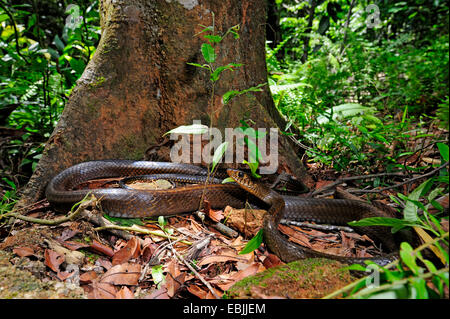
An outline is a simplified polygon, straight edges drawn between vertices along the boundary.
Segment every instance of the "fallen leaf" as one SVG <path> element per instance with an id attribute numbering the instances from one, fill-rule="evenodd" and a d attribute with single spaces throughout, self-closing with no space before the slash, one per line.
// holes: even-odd
<path id="1" fill-rule="evenodd" d="M 192 294 L 196 296 L 201 299 L 205 299 L 208 292 L 197 285 L 189 285 L 187 288 L 188 291 Z"/>
<path id="2" fill-rule="evenodd" d="M 133 259 L 137 258 L 140 254 L 141 249 L 140 248 L 140 244 L 138 239 L 134 236 L 128 241 L 128 242 L 125 247 L 121 248 L 121 249 L 114 253 L 114 255 L 112 259 L 112 264 L 113 266 L 127 262 L 131 259 Z"/>
<path id="3" fill-rule="evenodd" d="M 177 292 L 181 286 L 184 282 L 185 278 L 185 273 L 180 271 L 178 262 L 173 259 L 172 258 L 167 265 L 166 285 L 167 289 L 167 293 L 169 297 L 173 297 Z"/>
<path id="4" fill-rule="evenodd" d="M 75 272 L 59 271 L 58 270 L 57 277 L 57 278 L 61 280 L 62 281 L 64 281 L 70 277 L 74 276 L 75 274 Z"/>
<path id="5" fill-rule="evenodd" d="M 33 248 L 29 247 L 16 247 L 13 249 L 13 253 L 21 257 L 25 257 L 34 255 L 34 251 Z"/>
<path id="6" fill-rule="evenodd" d="M 217 299 L 215 295 L 210 291 L 208 289 L 207 295 L 206 293 L 205 299 Z M 219 298 L 221 298 L 223 294 L 223 292 L 222 292 L 217 289 L 216 290 L 213 286 L 212 290 L 213 289 L 217 296 L 219 296 Z"/>
<path id="7" fill-rule="evenodd" d="M 201 267 L 202 266 L 212 263 L 226 262 L 229 261 L 240 261 L 245 260 L 244 258 L 240 258 L 235 256 L 219 255 L 220 256 L 214 255 L 203 257 L 197 265 Z"/>
<path id="8" fill-rule="evenodd" d="M 68 240 L 69 239 L 73 237 L 77 234 L 80 233 L 80 230 L 76 230 L 69 228 L 65 228 L 59 237 L 55 239 L 61 243 Z"/>
<path id="9" fill-rule="evenodd" d="M 114 253 L 113 249 L 95 240 L 94 240 L 92 244 L 90 246 L 91 249 L 97 252 L 99 252 L 111 257 L 115 254 Z"/>
<path id="10" fill-rule="evenodd" d="M 46 249 L 44 254 L 45 260 L 45 265 L 47 266 L 55 272 L 59 272 L 59 267 L 64 261 L 65 260 L 64 255 L 58 253 L 52 250 L 48 249 Z"/>
<path id="11" fill-rule="evenodd" d="M 115 299 L 116 297 L 116 291 L 115 286 L 109 283 L 101 282 L 94 281 L 92 284 L 92 288 L 91 292 L 88 293 L 88 298 L 93 299 Z"/>
<path id="12" fill-rule="evenodd" d="M 158 245 L 151 243 L 149 244 L 144 246 L 141 253 L 143 262 L 146 263 L 151 259 L 158 246 Z"/>
<path id="13" fill-rule="evenodd" d="M 144 297 L 144 299 L 170 299 L 170 298 L 167 293 L 167 290 L 165 286 L 162 286 L 161 288 L 154 291 L 150 294 Z"/>
<path id="14" fill-rule="evenodd" d="M 124 286 L 122 286 L 120 290 L 115 294 L 116 299 L 134 299 L 135 297 L 134 295 L 128 287 Z"/>
<path id="15" fill-rule="evenodd" d="M 346 236 L 346 233 L 342 231 L 340 231 L 342 242 L 342 248 L 345 250 L 350 250 L 354 248 L 355 248 L 355 244 L 354 240 L 353 240 L 348 236 Z"/>
<path id="16" fill-rule="evenodd" d="M 46 242 L 50 249 L 58 253 L 58 254 L 63 255 L 65 260 L 67 264 L 71 264 L 80 265 L 83 263 L 85 255 L 81 252 L 77 251 L 73 251 L 66 248 L 61 245 L 58 241 L 54 240 L 49 240 L 45 239 L 44 238 L 45 244 Z"/>
<path id="17" fill-rule="evenodd" d="M 283 264 L 283 263 L 277 255 L 269 253 L 267 257 L 265 258 L 263 262 L 263 266 L 268 269 L 269 268 L 275 267 Z"/>
<path id="18" fill-rule="evenodd" d="M 141 274 L 141 264 L 124 263 L 112 267 L 100 278 L 100 282 L 105 283 L 110 283 L 116 285 L 138 285 L 138 280 Z"/>
<path id="19" fill-rule="evenodd" d="M 106 270 L 109 270 L 112 266 L 112 262 L 104 258 L 98 258 L 94 264 L 102 267 Z"/>
<path id="20" fill-rule="evenodd" d="M 334 182 L 332 181 L 324 180 L 320 180 L 316 182 L 315 189 L 320 189 Z"/>
<path id="21" fill-rule="evenodd" d="M 67 248 L 73 251 L 77 250 L 81 248 L 86 248 L 90 246 L 91 245 L 83 243 L 72 241 L 62 241 L 61 244 L 62 245 Z"/>
<path id="22" fill-rule="evenodd" d="M 262 221 L 264 216 L 267 212 L 265 210 L 243 209 L 234 209 L 228 206 L 224 210 L 224 214 L 227 218 L 226 225 L 231 227 L 237 230 L 241 233 L 244 234 L 245 238 L 251 238 L 256 235 L 256 234 L 262 226 Z"/>
<path id="23" fill-rule="evenodd" d="M 301 245 L 311 248 L 312 247 L 307 236 L 295 230 L 288 226 L 282 225 L 278 225 L 278 227 L 282 233 L 288 236 L 289 236 L 289 240 L 290 240 Z"/>
<path id="24" fill-rule="evenodd" d="M 90 283 L 94 281 L 98 276 L 96 272 L 92 270 L 84 273 L 80 275 L 80 282 L 83 283 Z"/>
<path id="25" fill-rule="evenodd" d="M 229 283 L 219 284 L 216 285 L 224 291 L 228 290 L 232 286 L 238 281 L 239 281 L 246 277 L 254 275 L 258 272 L 265 270 L 265 268 L 259 263 L 253 263 L 246 268 L 233 274 L 229 279 Z"/>

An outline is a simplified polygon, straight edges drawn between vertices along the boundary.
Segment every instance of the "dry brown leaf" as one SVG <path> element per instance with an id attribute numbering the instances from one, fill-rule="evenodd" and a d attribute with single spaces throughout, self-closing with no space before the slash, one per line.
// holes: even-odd
<path id="1" fill-rule="evenodd" d="M 62 241 L 59 243 L 65 247 L 73 251 L 77 250 L 81 248 L 86 248 L 90 246 L 89 244 L 79 243 L 81 242 L 69 241 Z"/>
<path id="2" fill-rule="evenodd" d="M 135 297 L 134 295 L 128 287 L 124 286 L 122 286 L 120 290 L 116 293 L 115 298 L 118 299 L 134 299 Z"/>
<path id="3" fill-rule="evenodd" d="M 63 255 L 65 260 L 67 264 L 72 264 L 81 265 L 84 261 L 85 256 L 82 252 L 70 250 L 62 246 L 58 241 L 51 239 L 50 240 L 44 239 L 45 243 L 49 246 L 50 249 L 61 255 Z"/>
<path id="4" fill-rule="evenodd" d="M 124 263 L 112 267 L 100 278 L 100 282 L 105 283 L 110 283 L 116 285 L 138 285 L 138 280 L 141 274 L 141 264 Z"/>
<path id="5" fill-rule="evenodd" d="M 205 299 L 217 299 L 215 295 L 210 291 L 208 289 L 207 295 L 206 293 Z M 212 288 L 216 294 L 220 298 L 221 298 L 223 294 L 224 293 L 218 290 L 219 289 Z"/>
<path id="6" fill-rule="evenodd" d="M 58 271 L 57 276 L 57 278 L 61 280 L 61 281 L 65 281 L 66 279 L 75 275 L 75 272 Z"/>
<path id="7" fill-rule="evenodd" d="M 80 230 L 77 229 L 65 228 L 62 233 L 56 240 L 60 242 L 61 243 L 68 240 L 69 239 L 73 237 L 77 234 L 80 233 Z"/>
<path id="8" fill-rule="evenodd" d="M 316 182 L 315 189 L 320 189 L 334 182 L 332 181 L 324 180 L 320 180 Z"/>
<path id="9" fill-rule="evenodd" d="M 203 229 L 201 225 L 194 220 L 195 219 L 190 218 L 189 220 L 190 222 L 190 226 L 193 230 L 194 233 L 203 232 Z"/>
<path id="10" fill-rule="evenodd" d="M 166 290 L 165 286 L 162 286 L 161 288 L 154 291 L 150 294 L 145 296 L 144 299 L 170 299 L 170 298 L 167 293 L 167 288 Z"/>
<path id="11" fill-rule="evenodd" d="M 172 258 L 167 265 L 167 274 L 165 279 L 166 281 L 167 295 L 168 293 L 169 297 L 173 297 L 177 292 L 181 286 L 184 282 L 186 273 L 181 273 L 178 262 L 173 259 Z"/>
<path id="12" fill-rule="evenodd" d="M 269 268 L 275 267 L 283 264 L 283 263 L 278 256 L 273 254 L 269 253 L 267 257 L 265 258 L 263 262 L 263 266 L 268 269 Z"/>
<path id="13" fill-rule="evenodd" d="M 188 291 L 192 294 L 196 296 L 201 299 L 205 299 L 208 292 L 208 291 L 203 289 L 197 285 L 189 285 L 187 288 Z"/>
<path id="14" fill-rule="evenodd" d="M 112 259 L 112 266 L 128 262 L 130 259 L 134 259 L 138 257 L 139 256 L 141 251 L 139 241 L 134 235 L 128 242 L 125 247 L 121 248 L 121 249 L 114 253 L 114 255 Z"/>
<path id="15" fill-rule="evenodd" d="M 91 284 L 92 289 L 88 294 L 88 298 L 93 299 L 115 299 L 116 297 L 116 288 L 111 284 L 103 282 L 99 282 L 95 281 Z"/>
<path id="16" fill-rule="evenodd" d="M 115 254 L 114 253 L 113 249 L 95 240 L 94 240 L 92 244 L 91 243 L 90 248 L 97 252 L 99 252 L 108 256 L 111 257 Z"/>
<path id="17" fill-rule="evenodd" d="M 265 210 L 241 209 L 235 209 L 231 207 L 227 206 L 224 210 L 224 214 L 227 219 L 226 225 L 231 227 L 237 230 L 241 233 L 243 233 L 246 238 L 252 238 L 259 230 L 262 226 L 262 221 L 266 212 Z"/>
<path id="18" fill-rule="evenodd" d="M 86 272 L 80 275 L 80 282 L 83 283 L 90 283 L 94 281 L 98 276 L 96 272 L 92 270 L 87 272 Z"/>
<path id="19" fill-rule="evenodd" d="M 45 260 L 45 265 L 49 267 L 51 269 L 56 272 L 59 272 L 59 266 L 63 263 L 65 259 L 63 254 L 60 254 L 52 250 L 48 249 L 46 249 L 44 254 Z"/>
<path id="20" fill-rule="evenodd" d="M 111 261 L 108 260 L 104 258 L 98 258 L 95 263 L 97 265 L 102 267 L 106 270 L 109 270 L 112 266 L 112 265 Z"/>
<path id="21" fill-rule="evenodd" d="M 21 257 L 25 257 L 34 255 L 34 251 L 33 248 L 29 247 L 16 247 L 13 249 L 13 253 Z"/>
<path id="22" fill-rule="evenodd" d="M 199 263 L 197 265 L 201 267 L 202 266 L 212 263 L 226 262 L 229 261 L 239 261 L 243 259 L 239 258 L 238 258 L 234 256 L 228 256 L 224 255 L 218 256 L 212 255 L 214 256 L 207 256 L 201 259 Z"/>
<path id="23" fill-rule="evenodd" d="M 312 247 L 310 242 L 309 241 L 307 236 L 295 230 L 288 226 L 283 225 L 279 225 L 278 227 L 281 231 L 283 233 L 289 236 L 289 240 L 290 240 L 304 246 L 306 246 L 310 248 Z"/>
<path id="24" fill-rule="evenodd" d="M 355 248 L 355 244 L 354 240 L 353 240 L 348 236 L 347 236 L 345 232 L 341 231 L 340 231 L 342 242 L 342 248 L 345 250 L 350 250 L 354 248 Z"/>
<path id="25" fill-rule="evenodd" d="M 238 281 L 239 281 L 246 277 L 254 275 L 259 272 L 265 270 L 265 267 L 263 266 L 259 263 L 253 263 L 246 268 L 240 271 L 233 273 L 234 274 L 229 277 L 229 279 L 227 283 L 219 284 L 215 284 L 224 291 L 228 290 L 232 286 Z"/>
<path id="26" fill-rule="evenodd" d="M 210 210 L 208 214 L 209 218 L 216 222 L 220 222 L 223 218 L 224 220 L 224 215 L 222 210 Z"/>

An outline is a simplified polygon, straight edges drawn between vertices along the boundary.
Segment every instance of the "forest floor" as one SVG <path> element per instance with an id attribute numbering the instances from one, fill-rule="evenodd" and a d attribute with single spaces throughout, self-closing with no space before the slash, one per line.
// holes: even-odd
<path id="1" fill-rule="evenodd" d="M 318 259 L 306 260 L 285 264 L 275 255 L 269 252 L 264 244 L 248 254 L 239 254 L 250 240 L 259 232 L 265 211 L 227 207 L 222 210 L 212 210 L 206 205 L 202 212 L 159 219 L 115 219 L 105 216 L 99 209 L 97 199 L 88 199 L 74 210 L 73 218 L 63 218 L 55 212 L 45 199 L 21 211 L 22 215 L 3 219 L 0 228 L 0 298 L 147 298 L 151 299 L 278 298 L 318 298 L 328 295 L 355 280 L 354 273 L 344 269 L 345 265 L 335 261 Z M 347 198 L 365 200 L 369 199 L 377 207 L 398 218 L 402 217 L 401 209 L 390 200 L 389 196 L 399 193 L 408 194 L 425 180 L 417 173 L 414 178 L 409 174 L 391 177 L 388 182 L 399 187 L 374 187 L 367 193 L 353 192 L 368 186 L 353 176 L 304 160 L 310 176 L 310 193 L 298 195 L 307 197 Z M 324 227 L 306 222 L 295 225 L 283 223 L 278 228 L 290 241 L 316 250 L 348 257 L 368 257 L 380 255 L 384 251 L 366 235 L 360 235 L 348 227 Z M 416 152 L 398 160 L 409 167 L 430 165 L 428 173 L 436 171 L 430 164 L 440 165 L 439 153 L 433 148 L 420 149 Z M 113 179 L 90 181 L 82 187 L 95 188 L 105 185 L 116 187 Z M 448 210 L 448 194 L 438 199 L 439 203 Z M 441 227 L 448 232 L 448 219 L 441 219 Z M 140 187 L 159 188 L 166 186 L 141 184 Z M 50 225 L 41 222 L 54 221 Z"/>
<path id="2" fill-rule="evenodd" d="M 206 207 L 201 213 L 157 219 L 106 219 L 96 207 L 96 199 L 89 199 L 76 209 L 77 217 L 50 225 L 39 224 L 43 220 L 56 220 L 61 217 L 44 200 L 27 209 L 26 217 L 35 219 L 28 221 L 11 218 L 9 223 L 1 225 L 0 298 L 147 298 L 151 299 L 192 298 L 319 298 L 332 293 L 356 279 L 340 262 L 318 259 L 308 259 L 285 265 L 276 255 L 269 253 L 264 244 L 249 254 L 239 254 L 249 240 L 258 233 L 265 210 L 235 209 L 230 207 L 217 211 Z M 331 230 L 325 230 L 316 225 L 306 223 L 299 225 L 280 224 L 279 229 L 290 241 L 313 249 L 343 256 L 366 257 L 379 255 L 383 252 L 368 236 L 358 234 L 347 227 L 335 227 Z M 315 170 L 311 165 L 310 172 L 317 181 L 315 185 L 307 185 L 313 189 L 325 189 L 333 184 L 337 177 L 332 171 Z M 324 194 L 328 197 L 356 198 L 339 186 L 333 194 Z M 387 206 L 388 200 L 379 200 L 380 205 L 400 217 L 396 210 Z M 114 184 L 109 180 L 90 182 L 87 187 L 94 188 L 103 183 Z M 218 224 L 230 227 L 222 233 Z M 448 206 L 448 196 L 440 200 L 443 204 Z M 349 187 L 354 183 L 348 182 L 342 186 Z"/>

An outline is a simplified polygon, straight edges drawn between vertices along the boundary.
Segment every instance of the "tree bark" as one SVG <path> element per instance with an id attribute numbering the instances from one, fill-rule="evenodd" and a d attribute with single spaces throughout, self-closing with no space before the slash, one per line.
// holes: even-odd
<path id="1" fill-rule="evenodd" d="M 227 127 L 238 127 L 240 119 L 252 119 L 255 128 L 285 127 L 285 121 L 274 106 L 268 86 L 263 87 L 263 91 L 237 97 L 224 106 L 220 98 L 228 90 L 240 90 L 267 82 L 267 73 L 265 61 L 265 38 L 266 2 L 261 0 L 242 1 L 238 0 L 215 1 L 211 0 L 120 0 L 116 1 L 100 0 L 100 8 L 102 35 L 97 50 L 77 83 L 58 123 L 47 143 L 42 157 L 22 196 L 19 206 L 30 204 L 42 197 L 46 184 L 58 171 L 80 162 L 98 159 L 149 159 L 145 152 L 154 145 L 161 145 L 163 134 L 178 126 L 192 124 L 193 120 L 201 120 L 202 124 L 209 125 L 212 119 L 214 126 L 222 130 Z M 205 40 L 200 36 L 193 36 L 203 29 L 199 24 L 207 26 L 212 24 L 211 12 L 215 12 L 215 25 L 218 34 L 222 34 L 232 26 L 240 24 L 240 40 L 228 35 L 218 47 L 217 64 L 224 65 L 231 62 L 244 63 L 243 67 L 233 72 L 225 71 L 215 87 L 213 119 L 208 116 L 211 112 L 208 102 L 210 98 L 211 86 L 209 75 L 205 70 L 190 66 L 187 62 L 204 64 L 200 46 Z M 303 179 L 306 175 L 299 158 L 299 152 L 289 140 L 280 134 L 279 141 L 280 169 Z M 157 156 L 151 159 L 168 160 L 169 146 L 158 147 Z"/>

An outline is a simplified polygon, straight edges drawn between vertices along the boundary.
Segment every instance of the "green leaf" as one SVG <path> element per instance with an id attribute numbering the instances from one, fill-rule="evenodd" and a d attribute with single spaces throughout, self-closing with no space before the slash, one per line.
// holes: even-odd
<path id="1" fill-rule="evenodd" d="M 59 37 L 60 36 L 56 35 L 53 42 L 59 51 L 64 51 L 65 45 Z"/>
<path id="2" fill-rule="evenodd" d="M 233 97 L 247 93 L 252 92 L 258 92 L 262 91 L 261 87 L 267 84 L 265 83 L 240 91 L 235 90 L 231 90 L 225 93 L 222 98 L 223 104 L 227 104 Z"/>
<path id="3" fill-rule="evenodd" d="M 213 159 L 211 171 L 213 171 L 216 166 L 223 156 L 227 148 L 229 143 L 227 142 L 223 142 L 223 143 L 219 145 L 217 149 L 215 151 L 213 157 Z"/>
<path id="4" fill-rule="evenodd" d="M 433 181 L 432 179 L 428 179 L 420 185 L 412 192 L 408 195 L 407 202 L 405 203 L 405 207 L 403 211 L 404 217 L 405 220 L 413 222 L 418 220 L 417 212 L 418 208 L 418 206 L 417 202 L 422 195 L 427 191 L 431 185 Z"/>
<path id="5" fill-rule="evenodd" d="M 230 64 L 223 66 L 218 67 L 210 76 L 211 81 L 215 82 L 216 81 L 219 79 L 221 73 L 226 70 L 234 71 L 233 68 L 234 67 L 239 67 L 243 64 L 231 63 Z"/>
<path id="6" fill-rule="evenodd" d="M 201 51 L 204 58 L 206 62 L 210 63 L 214 63 L 216 58 L 215 50 L 214 49 L 211 45 L 207 43 L 203 43 L 201 47 Z"/>
<path id="7" fill-rule="evenodd" d="M 436 144 L 439 150 L 440 154 L 445 162 L 448 162 L 449 160 L 449 146 L 443 143 L 438 143 Z"/>
<path id="8" fill-rule="evenodd" d="M 404 227 L 411 226 L 418 226 L 418 224 L 417 223 L 401 219 L 386 217 L 368 217 L 370 218 L 365 218 L 358 221 L 354 221 L 347 223 L 351 226 L 382 226 L 395 227 L 396 231 Z"/>
<path id="9" fill-rule="evenodd" d="M 329 122 L 329 119 L 332 115 L 332 119 L 335 120 L 343 119 L 349 117 L 353 117 L 357 115 L 366 114 L 371 114 L 375 112 L 377 108 L 371 107 L 366 107 L 360 104 L 356 103 L 348 103 L 335 106 L 328 110 L 322 115 L 317 118 L 317 122 L 320 124 L 324 124 Z"/>
<path id="10" fill-rule="evenodd" d="M 222 184 L 233 182 L 235 182 L 235 180 L 233 178 L 229 177 L 226 178 L 222 180 Z"/>
<path id="11" fill-rule="evenodd" d="M 203 65 L 196 63 L 187 62 L 186 64 L 201 68 L 206 69 L 210 69 L 210 66 L 206 64 Z"/>
<path id="12" fill-rule="evenodd" d="M 250 127 L 246 126 L 248 127 L 238 127 L 236 130 L 241 133 L 245 135 L 248 135 L 249 137 L 257 139 L 257 138 L 266 136 L 267 134 L 267 133 L 263 131 L 255 130 L 254 128 Z"/>
<path id="13" fill-rule="evenodd" d="M 238 95 L 239 95 L 240 92 L 236 90 L 231 90 L 227 92 L 222 96 L 222 99 L 224 105 L 225 105 L 234 97 Z"/>
<path id="14" fill-rule="evenodd" d="M 156 265 L 151 268 L 151 272 L 152 278 L 158 289 L 159 289 L 162 284 L 164 284 L 165 280 L 165 277 L 163 273 L 163 269 L 162 265 Z"/>
<path id="15" fill-rule="evenodd" d="M 247 254 L 257 249 L 262 244 L 263 240 L 263 229 L 261 228 L 258 232 L 246 245 L 239 254 L 241 255 L 243 254 Z"/>
<path id="16" fill-rule="evenodd" d="M 160 228 L 164 228 L 167 224 L 167 220 L 163 217 L 165 216 L 159 216 L 158 219 L 158 224 L 162 227 Z"/>
<path id="17" fill-rule="evenodd" d="M 140 218 L 127 218 L 113 217 L 106 214 L 102 215 L 108 220 L 117 224 L 117 225 L 124 226 L 140 225 L 144 225 Z"/>
<path id="18" fill-rule="evenodd" d="M 194 35 L 195 36 L 196 36 L 205 32 L 211 31 L 212 33 L 214 30 L 213 26 L 205 26 L 200 24 L 200 26 L 204 27 L 205 28 L 201 30 L 201 31 Z"/>
<path id="19" fill-rule="evenodd" d="M 222 37 L 217 35 L 205 35 L 204 38 L 208 39 L 210 42 L 215 43 L 220 43 L 222 41 Z"/>
<path id="20" fill-rule="evenodd" d="M 400 245 L 400 251 L 399 253 L 402 260 L 408 267 L 411 271 L 413 271 L 416 275 L 419 274 L 420 270 L 421 270 L 419 266 L 417 265 L 416 261 L 416 257 L 413 252 L 413 249 L 410 244 L 406 242 L 402 242 Z"/>
<path id="21" fill-rule="evenodd" d="M 175 134 L 202 134 L 207 132 L 209 128 L 205 125 L 199 124 L 191 124 L 193 125 L 181 126 L 180 126 L 165 133 L 163 136 L 174 133 Z"/>
<path id="22" fill-rule="evenodd" d="M 256 173 L 257 168 L 258 170 L 259 163 L 255 161 L 253 162 L 249 162 L 245 160 L 244 159 L 243 163 L 248 165 L 251 171 L 252 176 L 256 177 L 257 178 L 261 178 L 261 176 L 260 175 Z"/>
<path id="23" fill-rule="evenodd" d="M 248 153 L 250 161 L 250 162 L 257 163 L 259 162 L 262 157 L 262 155 L 257 145 L 250 139 L 246 136 L 244 137 L 244 141 L 247 146 L 249 153 Z"/>

